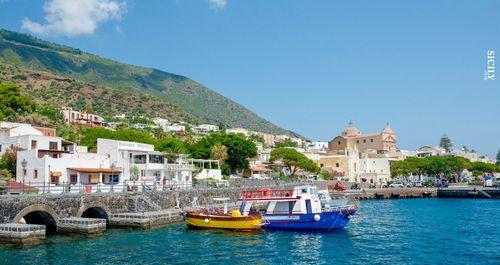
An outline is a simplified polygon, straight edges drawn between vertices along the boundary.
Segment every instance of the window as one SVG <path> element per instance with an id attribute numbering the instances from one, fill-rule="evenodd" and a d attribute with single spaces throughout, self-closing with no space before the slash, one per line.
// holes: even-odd
<path id="1" fill-rule="evenodd" d="M 336 166 L 337 168 L 340 167 L 339 163 L 336 163 Z"/>
<path id="2" fill-rule="evenodd" d="M 358 145 L 360 142 L 358 139 L 357 141 Z"/>
<path id="3" fill-rule="evenodd" d="M 133 157 L 133 162 L 136 164 L 145 164 L 146 162 L 146 155 L 136 155 L 134 156 Z"/>
<path id="4" fill-rule="evenodd" d="M 59 177 L 57 176 L 51 176 L 51 183 L 56 184 L 60 183 L 59 182 Z"/>
<path id="5" fill-rule="evenodd" d="M 2 150 L 2 145 L 0 145 L 0 153 Z"/>
<path id="6" fill-rule="evenodd" d="M 341 145 L 341 143 L 342 142 L 338 141 L 338 145 Z"/>
<path id="7" fill-rule="evenodd" d="M 36 168 L 34 171 L 33 177 L 34 179 L 38 178 L 38 171 Z"/>
<path id="8" fill-rule="evenodd" d="M 37 141 L 36 140 L 32 140 L 31 143 L 31 149 L 36 149 L 37 147 Z"/>
<path id="9" fill-rule="evenodd" d="M 363 143 L 366 143 L 366 139 L 365 140 L 364 138 Z"/>
<path id="10" fill-rule="evenodd" d="M 373 139 L 369 139 L 371 140 L 369 141 L 373 143 L 375 141 Z"/>
<path id="11" fill-rule="evenodd" d="M 141 172 L 141 177 L 145 177 L 146 175 L 146 171 L 144 170 L 139 171 Z"/>
<path id="12" fill-rule="evenodd" d="M 77 174 L 71 174 L 70 176 L 70 180 L 71 184 L 76 184 L 77 182 L 77 178 L 78 180 Z"/>
<path id="13" fill-rule="evenodd" d="M 163 156 L 159 155 L 150 155 L 149 158 L 150 159 L 149 162 L 152 163 L 159 164 L 163 164 L 164 162 Z"/>
<path id="14" fill-rule="evenodd" d="M 49 149 L 52 150 L 58 150 L 58 142 L 49 142 Z"/>

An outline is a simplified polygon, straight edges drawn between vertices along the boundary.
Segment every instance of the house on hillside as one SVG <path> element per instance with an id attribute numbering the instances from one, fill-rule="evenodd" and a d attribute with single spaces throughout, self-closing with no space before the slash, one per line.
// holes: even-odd
<path id="1" fill-rule="evenodd" d="M 67 107 L 65 107 L 60 110 L 63 115 L 64 115 L 64 119 L 67 124 L 73 124 L 82 126 L 95 127 L 102 127 L 104 120 L 101 116 L 93 114 L 78 111 L 72 110 L 74 109 Z"/>

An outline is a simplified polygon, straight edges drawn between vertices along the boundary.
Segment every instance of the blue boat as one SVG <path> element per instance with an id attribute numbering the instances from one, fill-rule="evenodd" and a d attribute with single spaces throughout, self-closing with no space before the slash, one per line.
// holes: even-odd
<path id="1" fill-rule="evenodd" d="M 250 213 L 260 206 L 265 206 L 266 210 L 261 213 L 263 221 L 263 228 L 268 229 L 291 230 L 313 230 L 328 231 L 342 229 L 347 225 L 352 215 L 354 215 L 357 209 L 357 204 L 351 204 L 346 200 L 339 201 L 342 203 L 330 203 L 331 199 L 328 196 L 329 203 L 322 203 L 325 199 L 324 195 L 320 200 L 316 186 L 308 185 L 295 187 L 293 190 L 278 190 L 266 189 L 254 191 L 244 191 L 239 201 L 241 202 L 240 211 L 244 214 Z"/>

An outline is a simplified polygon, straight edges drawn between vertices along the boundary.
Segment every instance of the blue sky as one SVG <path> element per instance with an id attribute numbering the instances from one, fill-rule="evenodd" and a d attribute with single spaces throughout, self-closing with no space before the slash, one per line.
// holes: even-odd
<path id="1" fill-rule="evenodd" d="M 437 145 L 441 134 L 446 133 L 457 146 L 466 145 L 492 157 L 500 147 L 500 80 L 483 81 L 488 49 L 494 49 L 500 58 L 500 1 L 427 1 L 407 1 L 257 0 L 72 0 L 0 0 L 0 27 L 34 34 L 48 40 L 69 45 L 105 57 L 132 64 L 152 67 L 190 77 L 232 99 L 278 125 L 295 131 L 313 140 L 329 140 L 340 133 L 351 119 L 362 132 L 378 132 L 388 121 L 397 133 L 400 149 L 412 149 L 424 145 Z"/>

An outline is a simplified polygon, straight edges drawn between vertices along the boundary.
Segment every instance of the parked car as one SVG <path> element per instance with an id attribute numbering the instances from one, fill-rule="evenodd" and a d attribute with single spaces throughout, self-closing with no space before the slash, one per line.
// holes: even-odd
<path id="1" fill-rule="evenodd" d="M 403 188 L 406 186 L 400 182 L 395 182 L 391 184 L 390 183 L 389 188 Z"/>

